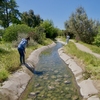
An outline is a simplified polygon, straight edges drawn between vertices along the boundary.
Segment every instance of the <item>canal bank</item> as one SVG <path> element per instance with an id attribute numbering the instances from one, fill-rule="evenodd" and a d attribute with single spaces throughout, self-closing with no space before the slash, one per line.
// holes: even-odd
<path id="1" fill-rule="evenodd" d="M 84 80 L 83 75 L 83 71 L 80 65 L 79 67 L 78 65 L 73 58 L 72 58 L 66 54 L 64 53 L 63 48 L 61 48 L 57 51 L 59 52 L 59 56 L 63 59 L 66 64 L 68 64 L 68 66 L 72 71 L 75 77 L 77 83 L 80 88 L 80 92 L 83 97 L 83 100 L 100 100 L 100 98 L 98 96 L 98 92 L 99 92 L 96 88 L 93 83 L 93 80 L 90 79 Z M 66 43 L 58 40 L 60 42 L 65 45 L 66 45 Z"/>
<path id="2" fill-rule="evenodd" d="M 27 86 L 34 74 L 34 70 L 35 66 L 38 62 L 39 58 L 38 58 L 40 53 L 48 48 L 50 48 L 56 45 L 55 43 L 50 44 L 52 45 L 44 46 L 38 49 L 33 51 L 30 55 L 26 62 L 26 63 L 25 67 L 24 64 L 21 69 L 17 71 L 13 74 L 10 75 L 8 79 L 7 81 L 6 79 L 5 83 L 4 81 L 0 87 L 0 100 L 18 100 L 21 95 L 25 90 Z M 30 71 L 28 68 L 32 69 L 34 69 Z"/>

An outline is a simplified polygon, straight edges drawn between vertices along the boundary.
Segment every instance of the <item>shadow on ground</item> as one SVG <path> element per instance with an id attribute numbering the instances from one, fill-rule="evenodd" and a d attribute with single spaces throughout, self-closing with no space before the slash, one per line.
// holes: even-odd
<path id="1" fill-rule="evenodd" d="M 37 75 L 40 76 L 44 74 L 44 71 L 36 71 L 33 67 L 29 66 L 26 62 L 25 65 L 32 73 Z"/>

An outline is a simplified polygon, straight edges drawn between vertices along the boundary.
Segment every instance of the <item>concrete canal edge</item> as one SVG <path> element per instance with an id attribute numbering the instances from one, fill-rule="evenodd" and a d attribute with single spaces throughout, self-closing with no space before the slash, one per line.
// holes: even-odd
<path id="1" fill-rule="evenodd" d="M 83 71 L 81 67 L 77 65 L 75 61 L 73 60 L 75 59 L 73 59 L 69 56 L 63 52 L 63 48 L 59 48 L 61 49 L 58 49 L 59 56 L 60 56 L 63 61 L 64 59 L 64 61 L 68 66 L 70 68 L 74 75 L 78 86 L 79 86 L 81 95 L 82 95 L 83 99 L 84 100 L 100 100 L 100 98 L 96 95 L 98 94 L 98 90 L 94 87 L 93 82 L 91 79 L 84 80 L 83 76 L 82 72 L 83 74 Z"/>
<path id="2" fill-rule="evenodd" d="M 25 90 L 29 82 L 34 74 L 26 67 L 24 66 L 23 65 L 21 69 L 17 71 L 8 78 L 8 80 L 3 83 L 2 82 L 2 86 L 0 86 L 0 100 L 18 100 L 21 95 Z M 55 43 L 50 44 L 52 45 L 44 46 L 42 47 L 33 51 L 30 55 L 26 62 L 26 63 L 29 67 L 34 69 L 36 64 L 38 63 L 39 59 L 39 54 L 43 51 L 56 45 Z"/>

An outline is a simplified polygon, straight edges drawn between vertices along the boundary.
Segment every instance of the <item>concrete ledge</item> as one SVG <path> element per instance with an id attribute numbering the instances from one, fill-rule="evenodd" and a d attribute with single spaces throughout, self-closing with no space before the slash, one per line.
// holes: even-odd
<path id="1" fill-rule="evenodd" d="M 97 96 L 91 96 L 91 97 L 86 100 L 100 100 Z"/>
<path id="2" fill-rule="evenodd" d="M 80 87 L 80 91 L 82 95 L 83 96 L 85 97 L 83 98 L 88 98 L 90 96 L 94 95 L 98 93 L 97 89 L 95 88 L 92 82 L 93 81 L 89 79 L 87 80 L 83 80 L 83 81 L 79 83 L 79 85 L 81 88 Z"/>
<path id="3" fill-rule="evenodd" d="M 20 95 L 24 90 L 27 85 L 28 82 L 31 78 L 29 75 L 21 71 L 19 72 L 17 72 L 12 75 L 9 79 L 9 80 L 4 82 L 2 87 L 0 87 L 0 99 L 3 100 L 17 100 Z"/>
<path id="4" fill-rule="evenodd" d="M 23 66 L 22 65 L 22 69 L 17 71 L 17 72 L 11 75 L 8 79 L 8 80 L 3 83 L 3 86 L 0 87 L 0 100 L 18 100 L 18 99 L 24 91 L 26 88 L 26 87 L 31 79 L 33 75 L 33 74 L 27 67 Z M 26 63 L 29 67 L 34 69 L 39 60 L 39 54 L 43 51 L 56 45 L 54 42 L 53 44 L 46 46 L 44 46 L 38 49 L 33 51 L 30 55 L 26 62 Z"/>

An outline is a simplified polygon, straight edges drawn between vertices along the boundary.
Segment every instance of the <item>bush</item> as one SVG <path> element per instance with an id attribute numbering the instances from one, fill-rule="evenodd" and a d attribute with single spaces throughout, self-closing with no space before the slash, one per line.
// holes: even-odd
<path id="1" fill-rule="evenodd" d="M 34 32 L 35 32 L 32 36 L 33 40 L 40 44 L 44 43 L 43 42 L 46 38 L 44 30 L 44 28 L 40 26 L 36 27 L 35 26 Z"/>
<path id="2" fill-rule="evenodd" d="M 100 47 L 100 33 L 98 34 L 97 35 L 94 39 L 94 40 L 93 44 L 98 45 L 96 46 Z"/>
<path id="3" fill-rule="evenodd" d="M 0 82 L 1 82 L 5 81 L 8 77 L 9 74 L 8 71 L 3 68 L 4 69 L 0 69 Z"/>
<path id="4" fill-rule="evenodd" d="M 0 29 L 0 36 L 3 36 L 4 33 L 4 29 Z"/>
<path id="5" fill-rule="evenodd" d="M 27 34 L 33 31 L 31 30 L 34 30 L 26 25 L 22 24 L 20 25 L 13 25 L 9 27 L 5 30 L 5 32 L 3 36 L 3 40 L 9 42 L 10 42 L 14 41 L 18 39 L 18 34 L 21 33 L 19 34 L 23 33 L 29 35 Z"/>

